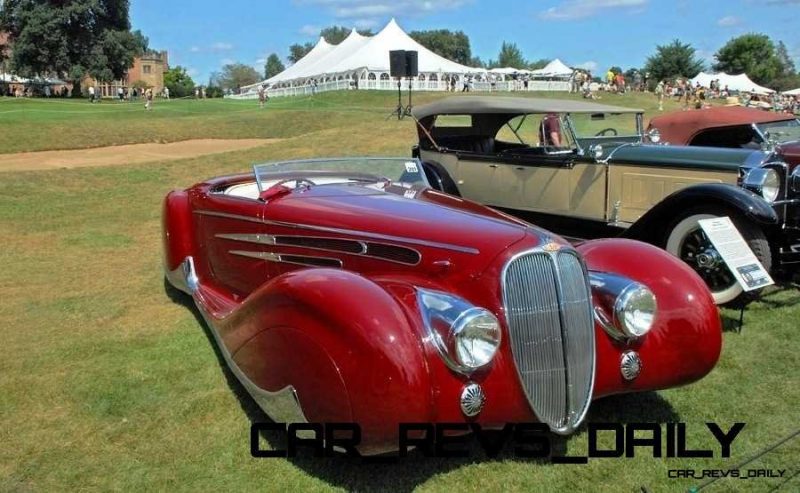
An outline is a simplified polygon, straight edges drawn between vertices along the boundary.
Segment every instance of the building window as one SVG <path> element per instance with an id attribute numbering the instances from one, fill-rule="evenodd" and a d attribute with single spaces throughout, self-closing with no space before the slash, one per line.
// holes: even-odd
<path id="1" fill-rule="evenodd" d="M 151 72 L 151 66 L 149 65 L 143 65 L 142 69 L 144 74 L 150 74 Z"/>

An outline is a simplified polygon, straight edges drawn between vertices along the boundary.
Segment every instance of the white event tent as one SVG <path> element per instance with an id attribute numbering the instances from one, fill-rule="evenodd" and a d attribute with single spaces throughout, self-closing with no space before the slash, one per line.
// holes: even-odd
<path id="1" fill-rule="evenodd" d="M 271 96 L 302 94 L 327 90 L 348 89 L 356 86 L 363 89 L 397 89 L 396 82 L 390 79 L 389 52 L 393 50 L 417 50 L 419 76 L 414 79 L 413 89 L 432 90 L 442 90 L 446 88 L 448 79 L 454 76 L 460 80 L 467 74 L 483 73 L 484 69 L 476 69 L 451 61 L 432 52 L 414 40 L 403 31 L 393 18 L 380 32 L 373 36 L 361 36 L 354 28 L 347 38 L 337 45 L 331 45 L 322 37 L 310 52 L 296 63 L 273 77 L 253 85 L 242 88 L 245 96 L 252 96 L 260 85 L 266 85 Z M 403 81 L 404 88 L 408 81 Z"/>
<path id="2" fill-rule="evenodd" d="M 710 87 L 711 80 L 719 80 L 720 88 L 724 88 L 727 86 L 730 90 L 737 91 L 764 94 L 775 92 L 774 90 L 761 86 L 752 81 L 746 74 L 732 75 L 723 72 L 715 73 L 709 73 L 701 72 L 689 82 L 694 86 L 698 83 L 704 87 Z"/>
<path id="3" fill-rule="evenodd" d="M 800 95 L 800 88 L 799 88 L 791 90 L 782 92 L 782 94 L 787 95 L 793 96 Z"/>
<path id="4" fill-rule="evenodd" d="M 556 58 L 550 62 L 544 67 L 540 69 L 534 70 L 531 73 L 533 77 L 568 79 L 574 74 L 574 70 L 565 64 L 559 59 Z"/>
<path id="5" fill-rule="evenodd" d="M 265 86 L 270 97 L 309 94 L 325 91 L 355 89 L 397 90 L 398 81 L 391 78 L 389 63 L 389 52 L 393 50 L 409 50 L 418 52 L 418 77 L 401 80 L 401 89 L 408 89 L 409 83 L 414 90 L 444 91 L 449 89 L 451 80 L 456 80 L 456 90 L 461 90 L 467 80 L 472 90 L 521 90 L 521 83 L 509 79 L 514 73 L 527 74 L 533 79 L 527 86 L 527 90 L 569 90 L 568 80 L 573 70 L 557 59 L 538 71 L 523 70 L 510 67 L 495 69 L 489 72 L 481 68 L 474 68 L 451 61 L 429 50 L 413 39 L 392 19 L 381 31 L 373 36 L 363 36 L 353 29 L 346 39 L 337 45 L 332 45 L 321 37 L 309 53 L 282 72 L 266 80 L 242 88 L 241 94 L 230 96 L 234 98 L 256 98 L 259 86 Z M 494 84 L 490 84 L 489 73 L 505 76 Z"/>

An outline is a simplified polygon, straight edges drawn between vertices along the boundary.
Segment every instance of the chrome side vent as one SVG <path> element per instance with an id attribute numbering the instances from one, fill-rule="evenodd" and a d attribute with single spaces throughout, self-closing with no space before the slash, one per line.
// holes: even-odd
<path id="1" fill-rule="evenodd" d="M 555 252 L 539 251 L 529 252 L 515 257 L 506 265 L 503 275 L 503 295 L 512 352 L 521 383 L 532 409 L 541 422 L 548 424 L 554 433 L 568 433 L 575 429 L 583 419 L 591 400 L 594 375 L 595 350 L 591 295 L 587 274 L 580 258 L 574 251 L 563 248 Z"/>
<path id="2" fill-rule="evenodd" d="M 300 247 L 338 252 L 358 254 L 364 253 L 366 247 L 362 242 L 343 239 L 316 237 L 292 236 L 274 236 L 274 244 L 279 245 Z"/>
<path id="3" fill-rule="evenodd" d="M 321 257 L 312 257 L 295 255 L 279 254 L 280 261 L 284 262 L 317 267 L 342 268 L 342 262 L 337 259 Z"/>

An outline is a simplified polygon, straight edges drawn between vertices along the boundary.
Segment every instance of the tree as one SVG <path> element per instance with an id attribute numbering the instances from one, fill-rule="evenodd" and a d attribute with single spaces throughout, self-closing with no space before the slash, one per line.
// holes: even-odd
<path id="1" fill-rule="evenodd" d="M 504 41 L 499 52 L 497 61 L 495 62 L 497 67 L 506 67 L 523 68 L 527 66 L 527 64 L 520 50 L 515 43 L 506 42 Z"/>
<path id="2" fill-rule="evenodd" d="M 192 95 L 195 87 L 195 83 L 189 75 L 184 67 L 176 66 L 164 72 L 164 85 L 169 89 L 171 97 L 184 97 Z"/>
<path id="3" fill-rule="evenodd" d="M 783 68 L 783 76 L 790 76 L 796 74 L 796 69 L 793 61 L 783 41 L 779 41 L 776 47 L 776 54 Z"/>
<path id="4" fill-rule="evenodd" d="M 729 40 L 715 55 L 717 61 L 714 65 L 714 70 L 735 74 L 746 73 L 756 84 L 771 85 L 774 80 L 784 75 L 785 68 L 776 51 L 775 46 L 768 36 L 761 34 L 746 34 Z"/>
<path id="5" fill-rule="evenodd" d="M 0 31 L 7 32 L 12 49 L 10 69 L 24 77 L 54 75 L 71 80 L 77 89 L 73 93 L 79 93 L 80 80 L 88 75 L 102 81 L 121 79 L 133 63 L 133 58 L 147 50 L 147 39 L 139 31 L 130 32 L 129 0 L 72 0 L 68 2 L 32 0 L 5 0 L 0 11 Z"/>
<path id="6" fill-rule="evenodd" d="M 310 43 L 306 43 L 302 45 L 298 44 L 294 44 L 289 47 L 290 52 L 288 57 L 287 57 L 290 62 L 295 63 L 301 59 L 313 49 L 314 44 Z"/>
<path id="7" fill-rule="evenodd" d="M 485 68 L 488 66 L 487 65 L 480 57 L 476 56 L 471 58 L 470 59 L 466 65 L 470 66 L 471 67 L 481 68 Z"/>
<path id="8" fill-rule="evenodd" d="M 341 26 L 332 26 L 322 29 L 320 32 L 320 36 L 324 38 L 329 43 L 334 44 L 338 44 L 348 37 L 351 33 L 351 29 Z M 373 36 L 372 30 L 366 29 L 364 30 L 357 30 L 357 32 L 363 36 Z"/>
<path id="9" fill-rule="evenodd" d="M 254 84 L 260 80 L 259 73 L 251 66 L 239 63 L 234 63 L 223 66 L 222 70 L 212 85 L 220 87 L 224 90 L 238 91 L 240 87 Z"/>
<path id="10" fill-rule="evenodd" d="M 268 56 L 265 64 L 264 73 L 266 80 L 284 71 L 285 67 L 278 56 L 274 52 Z"/>
<path id="11" fill-rule="evenodd" d="M 438 29 L 440 30 L 414 31 L 409 33 L 410 37 L 425 47 L 437 54 L 443 57 L 461 64 L 468 64 L 472 58 L 469 38 L 464 32 L 460 31 L 452 32 L 446 29 Z"/>
<path id="12" fill-rule="evenodd" d="M 650 74 L 650 79 L 656 81 L 675 78 L 676 77 L 685 77 L 694 78 L 704 67 L 703 62 L 696 58 L 696 50 L 688 43 L 682 43 L 677 38 L 667 45 L 657 45 L 656 49 L 656 53 L 648 58 L 645 65 L 644 71 Z"/>

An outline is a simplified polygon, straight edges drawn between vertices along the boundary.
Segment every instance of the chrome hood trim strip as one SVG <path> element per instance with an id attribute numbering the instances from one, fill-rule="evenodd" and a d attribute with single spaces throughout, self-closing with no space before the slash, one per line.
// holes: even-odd
<path id="1" fill-rule="evenodd" d="M 263 220 L 258 218 L 247 216 L 204 210 L 195 210 L 195 214 L 219 217 L 291 228 L 313 230 L 359 237 L 412 244 L 460 252 L 475 255 L 480 254 L 479 250 L 471 247 L 404 237 L 375 233 L 330 227 L 277 221 Z"/>

